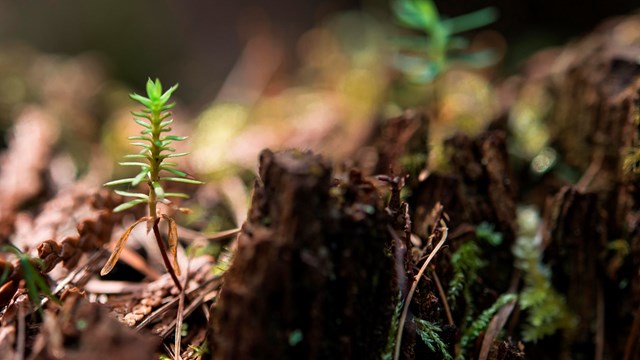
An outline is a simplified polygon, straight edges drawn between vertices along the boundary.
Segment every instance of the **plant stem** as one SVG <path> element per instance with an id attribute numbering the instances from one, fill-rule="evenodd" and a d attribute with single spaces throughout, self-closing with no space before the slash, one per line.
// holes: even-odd
<path id="1" fill-rule="evenodd" d="M 440 220 L 440 224 L 441 238 L 429 255 L 428 257 L 421 267 L 418 273 L 414 278 L 414 280 L 407 296 L 404 302 L 403 310 L 399 322 L 398 330 L 396 338 L 396 345 L 393 359 L 398 360 L 400 357 L 401 343 L 404 326 L 407 318 L 409 307 L 419 281 L 427 268 L 428 265 L 440 249 L 446 240 L 448 235 L 448 229 L 443 220 Z"/>
<path id="2" fill-rule="evenodd" d="M 176 286 L 181 293 L 182 291 L 182 287 L 178 278 L 173 268 L 167 255 L 167 251 L 161 236 L 158 225 L 160 218 L 156 218 L 153 222 L 153 231 L 164 263 L 167 270 L 171 276 Z"/>

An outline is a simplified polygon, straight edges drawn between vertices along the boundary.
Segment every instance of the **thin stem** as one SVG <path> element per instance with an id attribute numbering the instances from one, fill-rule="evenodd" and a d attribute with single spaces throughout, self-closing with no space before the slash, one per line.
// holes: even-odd
<path id="1" fill-rule="evenodd" d="M 432 274 L 438 291 L 442 302 L 449 325 L 454 325 L 454 322 L 446 296 L 446 294 L 441 283 L 437 274 L 435 271 L 435 267 L 432 266 Z"/>
<path id="2" fill-rule="evenodd" d="M 182 291 L 182 287 L 178 278 L 173 268 L 167 255 L 167 251 L 161 236 L 158 225 L 160 218 L 156 218 L 153 223 L 153 231 L 164 263 L 167 270 L 171 276 L 176 286 L 181 293 Z"/>
<path id="3" fill-rule="evenodd" d="M 418 273 L 414 278 L 413 283 L 405 300 L 401 317 L 399 321 L 398 332 L 396 338 L 396 345 L 393 359 L 398 360 L 400 356 L 401 343 L 404 325 L 406 321 L 410 304 L 418 284 L 428 265 L 440 249 L 446 240 L 448 235 L 448 229 L 443 220 L 440 220 L 441 230 L 442 231 L 440 240 L 432 251 L 427 259 L 423 264 Z"/>

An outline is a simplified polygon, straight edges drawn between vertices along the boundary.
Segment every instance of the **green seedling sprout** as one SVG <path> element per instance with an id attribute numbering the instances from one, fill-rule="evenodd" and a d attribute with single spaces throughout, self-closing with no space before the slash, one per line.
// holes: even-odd
<path id="1" fill-rule="evenodd" d="M 169 145 L 174 141 L 183 141 L 188 137 L 165 134 L 171 131 L 170 125 L 173 121 L 169 110 L 174 107 L 175 103 L 169 103 L 170 96 L 178 88 L 177 84 L 173 86 L 163 93 L 162 86 L 157 78 L 155 82 L 149 79 L 146 85 L 147 98 L 134 93 L 129 96 L 145 107 L 140 112 L 131 112 L 135 116 L 134 121 L 142 127 L 140 135 L 130 136 L 131 144 L 143 148 L 136 154 L 129 154 L 124 157 L 133 161 L 119 162 L 123 166 L 132 166 L 139 167 L 140 171 L 135 177 L 116 180 L 106 183 L 105 186 L 128 184 L 134 187 L 145 181 L 148 186 L 148 193 L 140 193 L 116 190 L 116 194 L 133 199 L 114 208 L 113 212 L 119 212 L 140 204 L 147 204 L 149 215 L 139 219 L 127 228 L 116 244 L 111 256 L 101 271 L 101 275 L 106 275 L 113 269 L 128 238 L 134 227 L 143 222 L 147 222 L 147 232 L 152 228 L 160 250 L 165 266 L 170 274 L 177 288 L 182 290 L 179 280 L 180 270 L 177 260 L 177 249 L 178 239 L 177 226 L 175 220 L 165 214 L 158 213 L 157 202 L 170 203 L 167 198 L 175 197 L 180 198 L 189 198 L 183 193 L 164 192 L 163 182 L 178 182 L 192 184 L 202 184 L 202 182 L 187 177 L 187 173 L 177 169 L 177 164 L 164 160 L 188 155 L 189 153 L 178 153 Z M 168 224 L 169 228 L 168 239 L 168 250 L 172 258 L 172 264 L 169 260 L 158 226 L 160 219 L 164 219 Z"/>
<path id="2" fill-rule="evenodd" d="M 484 26 L 495 21 L 498 15 L 494 8 L 486 8 L 453 18 L 442 18 L 432 0 L 393 0 L 392 9 L 397 21 L 404 27 L 423 33 L 425 35 L 405 36 L 399 37 L 393 40 L 400 51 L 396 58 L 396 66 L 405 72 L 415 76 L 415 80 L 419 82 L 427 82 L 431 81 L 448 67 L 451 62 L 461 62 L 476 68 L 485 67 L 495 62 L 495 53 L 491 50 L 484 50 L 471 53 L 462 51 L 468 48 L 469 41 L 458 34 Z"/>

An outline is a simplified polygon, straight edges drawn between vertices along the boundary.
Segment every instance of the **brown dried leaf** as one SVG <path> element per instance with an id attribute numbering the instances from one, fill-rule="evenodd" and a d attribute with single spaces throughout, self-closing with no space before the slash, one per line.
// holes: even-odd
<path id="1" fill-rule="evenodd" d="M 100 273 L 103 276 L 107 274 L 112 270 L 116 263 L 121 253 L 124 248 L 125 243 L 133 229 L 136 226 L 142 222 L 147 221 L 150 217 L 144 217 L 139 219 L 134 223 L 128 227 L 118 241 L 109 259 L 104 266 Z"/>
<path id="2" fill-rule="evenodd" d="M 177 253 L 178 237 L 177 226 L 175 220 L 167 215 L 163 214 L 161 216 L 166 220 L 169 226 L 168 239 L 168 250 L 171 255 L 172 263 L 175 273 L 180 277 L 181 273 L 177 259 Z"/>
<path id="3" fill-rule="evenodd" d="M 500 332 L 506 323 L 517 302 L 515 299 L 514 300 L 506 304 L 494 315 L 489 324 L 487 328 L 482 342 L 482 346 L 477 360 L 485 360 L 488 358 L 491 347 L 498 336 Z"/>

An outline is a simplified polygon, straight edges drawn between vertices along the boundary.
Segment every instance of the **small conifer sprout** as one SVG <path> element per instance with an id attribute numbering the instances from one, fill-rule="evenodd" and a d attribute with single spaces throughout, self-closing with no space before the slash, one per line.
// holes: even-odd
<path id="1" fill-rule="evenodd" d="M 154 81 L 148 79 L 146 86 L 147 97 L 131 93 L 130 98 L 145 106 L 140 112 L 131 112 L 135 116 L 134 121 L 142 127 L 140 135 L 130 136 L 131 144 L 142 149 L 137 153 L 124 156 L 132 161 L 118 163 L 123 166 L 136 166 L 141 169 L 135 177 L 110 181 L 104 185 L 109 186 L 127 184 L 134 187 L 146 180 L 148 187 L 148 193 L 143 193 L 115 190 L 118 195 L 134 198 L 114 208 L 113 212 L 119 212 L 140 204 L 148 204 L 149 216 L 141 218 L 128 227 L 116 244 L 111 256 L 101 271 L 101 275 L 106 275 L 112 270 L 131 232 L 135 226 L 145 221 L 148 225 L 148 230 L 153 229 L 166 266 L 178 288 L 181 288 L 175 274 L 180 274 L 176 253 L 178 240 L 177 227 L 175 221 L 166 214 L 158 214 L 156 206 L 157 202 L 170 203 L 168 197 L 189 198 L 185 193 L 164 192 L 163 182 L 179 182 L 191 184 L 202 184 L 202 182 L 187 177 L 187 173 L 176 168 L 177 164 L 166 160 L 172 158 L 185 156 L 190 153 L 176 153 L 174 148 L 170 147 L 172 141 L 184 141 L 187 136 L 177 136 L 168 134 L 171 130 L 170 125 L 174 122 L 169 111 L 176 103 L 169 103 L 169 99 L 178 86 L 177 84 L 173 86 L 163 93 L 162 86 L 158 78 Z M 158 229 L 158 221 L 163 218 L 169 225 L 168 248 L 171 255 L 173 264 L 169 263 L 165 248 Z"/>

